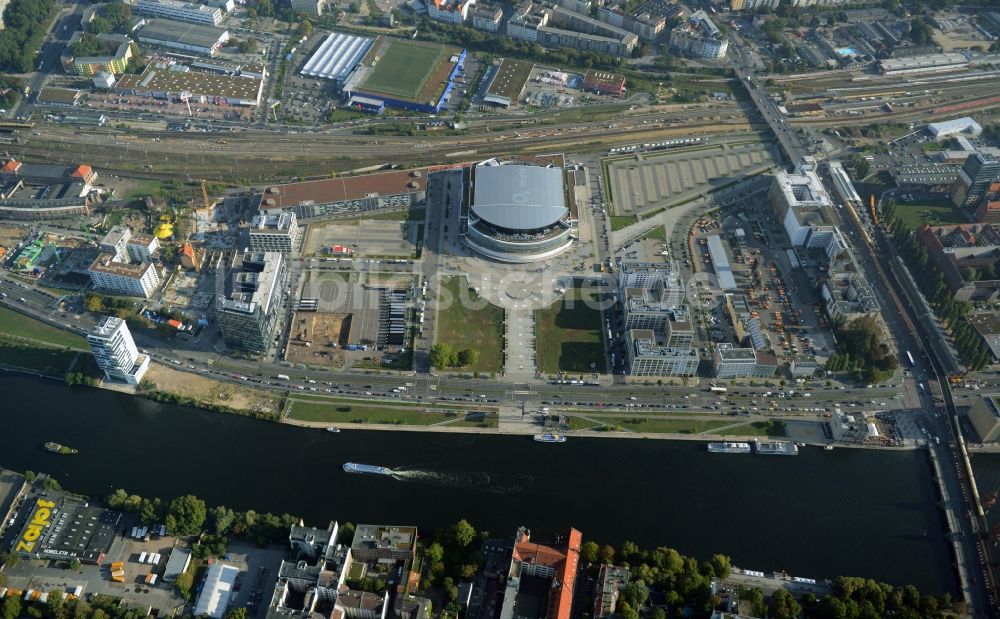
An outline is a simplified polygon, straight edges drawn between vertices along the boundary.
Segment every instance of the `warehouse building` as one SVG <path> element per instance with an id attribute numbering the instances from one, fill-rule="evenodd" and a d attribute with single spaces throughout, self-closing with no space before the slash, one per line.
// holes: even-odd
<path id="1" fill-rule="evenodd" d="M 477 164 L 472 170 L 472 200 L 466 232 L 462 238 L 465 243 L 480 254 L 503 262 L 526 263 L 550 258 L 570 249 L 575 221 L 568 205 L 576 203 L 572 198 L 572 186 L 567 183 L 562 165 L 537 158 L 503 159 L 495 158 Z"/>
<path id="2" fill-rule="evenodd" d="M 593 70 L 588 70 L 585 75 L 582 85 L 582 90 L 593 92 L 599 94 L 606 94 L 620 97 L 625 95 L 625 77 L 622 75 L 601 71 Z"/>
<path id="3" fill-rule="evenodd" d="M 117 93 L 153 98 L 160 100 L 181 101 L 188 100 L 195 103 L 225 104 L 234 106 L 255 107 L 259 105 L 263 92 L 264 79 L 240 75 L 224 75 L 189 70 L 186 66 L 175 63 L 163 62 L 156 62 L 150 64 L 141 75 L 127 74 L 122 76 L 115 85 L 113 90 Z"/>
<path id="4" fill-rule="evenodd" d="M 153 17 L 158 17 L 200 24 L 205 24 L 216 26 L 221 23 L 223 15 L 221 8 L 179 0 L 140 0 L 132 7 L 137 14 Z"/>
<path id="5" fill-rule="evenodd" d="M 969 66 L 969 60 L 964 54 L 957 52 L 950 53 L 927 55 L 911 57 L 883 59 L 879 61 L 880 72 L 884 75 L 897 75 L 951 71 Z"/>
<path id="6" fill-rule="evenodd" d="M 963 117 L 946 121 L 931 123 L 927 124 L 927 129 L 930 134 L 937 139 L 961 135 L 974 138 L 979 136 L 982 132 L 982 126 L 970 117 Z"/>
<path id="7" fill-rule="evenodd" d="M 121 513 L 92 505 L 83 500 L 61 492 L 45 491 L 29 494 L 21 504 L 13 519 L 7 523 L 7 532 L 17 532 L 9 549 L 12 553 L 28 559 L 57 560 L 67 561 L 75 559 L 83 563 L 101 565 L 116 538 L 116 532 L 122 518 Z"/>
<path id="8" fill-rule="evenodd" d="M 230 36 L 227 30 L 204 24 L 191 24 L 165 19 L 148 19 L 136 33 L 139 40 L 142 44 L 193 53 L 205 56 L 214 56 L 229 40 Z"/>
<path id="9" fill-rule="evenodd" d="M 269 186 L 263 193 L 255 195 L 251 200 L 251 206 L 254 210 L 269 214 L 284 212 L 295 213 L 297 220 L 390 209 L 404 209 L 423 202 L 425 198 L 425 184 L 426 168 L 417 170 L 395 171 L 349 177 Z"/>
<path id="10" fill-rule="evenodd" d="M 968 418 L 979 437 L 981 443 L 990 443 L 1000 441 L 1000 410 L 997 400 L 1000 395 L 990 394 L 974 401 L 968 412 Z"/>

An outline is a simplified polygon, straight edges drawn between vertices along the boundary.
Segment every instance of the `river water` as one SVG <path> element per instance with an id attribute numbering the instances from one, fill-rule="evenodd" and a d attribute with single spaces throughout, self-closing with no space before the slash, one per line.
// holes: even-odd
<path id="1" fill-rule="evenodd" d="M 300 515 L 311 525 L 323 526 L 329 520 L 407 524 L 433 529 L 464 518 L 495 535 L 512 535 L 519 524 L 529 526 L 539 540 L 573 525 L 588 539 L 616 544 L 627 539 L 644 546 L 666 545 L 703 559 L 717 552 L 730 555 L 737 566 L 764 571 L 783 569 L 796 576 L 828 579 L 840 574 L 859 575 L 897 584 L 911 583 L 932 594 L 958 590 L 928 458 L 925 453 L 804 448 L 797 457 L 709 454 L 700 442 L 572 438 L 561 445 L 539 444 L 522 437 L 347 430 L 337 434 L 158 403 L 119 394 L 17 376 L 1 375 L 0 467 L 49 472 L 69 490 L 102 497 L 120 486 L 138 495 L 168 499 L 190 492 L 214 505 Z M 398 479 L 344 473 L 340 467 L 347 461 L 377 464 L 405 471 Z M 81 450 L 75 457 L 45 453 L 44 441 L 58 441 Z"/>

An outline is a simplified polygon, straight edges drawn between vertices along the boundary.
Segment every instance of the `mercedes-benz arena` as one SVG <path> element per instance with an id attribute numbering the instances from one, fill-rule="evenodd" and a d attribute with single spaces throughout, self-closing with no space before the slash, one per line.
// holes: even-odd
<path id="1" fill-rule="evenodd" d="M 571 247 L 573 223 L 571 211 L 567 206 L 567 191 L 564 171 L 561 166 L 539 159 L 492 159 L 477 164 L 472 171 L 472 196 L 465 242 L 477 252 L 499 261 L 514 263 L 526 263 L 553 257 Z"/>

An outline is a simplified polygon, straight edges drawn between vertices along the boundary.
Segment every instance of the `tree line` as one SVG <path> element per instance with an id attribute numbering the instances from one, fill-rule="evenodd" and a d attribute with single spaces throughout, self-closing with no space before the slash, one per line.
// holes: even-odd
<path id="1" fill-rule="evenodd" d="M 0 68 L 11 73 L 26 73 L 33 69 L 37 54 L 36 49 L 40 48 L 46 34 L 48 25 L 55 12 L 55 0 L 11 0 L 3 14 L 4 29 L 0 31 Z"/>
<path id="2" fill-rule="evenodd" d="M 883 206 L 882 218 L 889 235 L 912 274 L 921 274 L 913 278 L 934 312 L 944 323 L 951 335 L 960 359 L 970 370 L 977 371 L 992 361 L 992 352 L 968 321 L 966 317 L 972 307 L 970 303 L 956 300 L 939 268 L 929 260 L 928 252 L 917 233 L 912 231 L 898 214 L 894 201 L 890 200 Z M 969 282 L 998 277 L 993 266 L 977 269 L 968 268 L 960 272 L 965 281 Z"/>

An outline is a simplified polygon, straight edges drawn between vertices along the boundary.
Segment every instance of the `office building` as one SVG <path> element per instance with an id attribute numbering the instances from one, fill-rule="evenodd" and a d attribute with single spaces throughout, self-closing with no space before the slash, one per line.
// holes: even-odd
<path id="1" fill-rule="evenodd" d="M 996 398 L 1000 398 L 1000 394 L 989 394 L 974 401 L 968 412 L 968 418 L 979 437 L 981 443 L 991 443 L 1000 441 L 1000 409 Z"/>
<path id="2" fill-rule="evenodd" d="M 958 177 L 952 185 L 949 191 L 949 195 L 954 205 L 961 208 L 974 209 L 979 206 L 980 202 L 988 197 L 992 186 L 1000 180 L 1000 160 L 988 155 L 977 153 L 968 157 L 959 171 Z"/>
<path id="3" fill-rule="evenodd" d="M 917 237 L 926 249 L 929 261 L 941 272 L 948 287 L 956 301 L 985 301 L 995 299 L 1000 293 L 1000 277 L 996 274 L 1000 265 L 1000 225 L 990 224 L 971 224 L 940 226 L 929 226 L 925 224 L 917 232 Z M 970 280 L 966 279 L 966 268 L 975 271 L 976 277 Z"/>
<path id="4" fill-rule="evenodd" d="M 296 216 L 294 212 L 272 214 L 274 215 L 260 214 L 253 218 L 250 228 L 250 241 L 252 252 L 279 252 L 285 254 L 291 253 L 296 246 L 299 236 L 299 229 L 296 222 Z"/>
<path id="5" fill-rule="evenodd" d="M 737 378 L 755 376 L 757 360 L 756 353 L 753 348 L 736 347 L 731 344 L 721 343 L 716 346 L 713 362 L 716 378 Z"/>
<path id="6" fill-rule="evenodd" d="M 155 236 L 146 234 L 139 234 L 133 235 L 129 227 L 122 225 L 113 227 L 100 241 L 100 252 L 113 255 L 113 260 L 117 262 L 151 262 L 154 253 L 159 249 L 159 243 Z"/>
<path id="7" fill-rule="evenodd" d="M 626 332 L 626 352 L 628 356 L 628 375 L 634 377 L 692 377 L 697 373 L 699 358 L 696 352 L 690 346 L 677 348 L 668 346 L 665 337 L 650 329 L 631 329 Z"/>
<path id="8" fill-rule="evenodd" d="M 317 17 L 323 15 L 324 5 L 324 0 L 291 0 L 291 7 L 294 12 L 298 13 L 300 12 L 310 16 Z"/>
<path id="9" fill-rule="evenodd" d="M 133 10 L 140 15 L 152 17 L 159 17 L 168 19 L 215 26 L 221 23 L 223 14 L 221 8 L 179 0 L 139 0 L 133 6 Z"/>
<path id="10" fill-rule="evenodd" d="M 104 373 L 107 380 L 127 383 L 131 385 L 138 385 L 149 367 L 150 360 L 148 356 L 139 353 L 125 321 L 116 317 L 104 316 L 86 337 L 97 364 Z"/>
<path id="11" fill-rule="evenodd" d="M 806 156 L 791 173 L 781 170 L 774 175 L 769 192 L 770 201 L 792 244 L 797 247 L 826 249 L 830 244 L 838 242 L 830 211 L 832 201 L 816 172 L 814 159 Z"/>
<path id="12" fill-rule="evenodd" d="M 966 315 L 966 320 L 972 327 L 981 340 L 989 349 L 992 355 L 994 362 L 1000 358 L 1000 314 L 994 311 L 972 312 Z"/>
<path id="13" fill-rule="evenodd" d="M 282 283 L 285 279 L 286 265 L 281 252 L 244 252 L 234 257 L 226 283 L 227 295 L 216 303 L 216 315 L 223 338 L 228 346 L 250 353 L 265 353 L 272 339 L 280 307 Z"/>
<path id="14" fill-rule="evenodd" d="M 671 48 L 676 49 L 696 58 L 715 59 L 723 59 L 728 51 L 728 38 L 723 35 L 704 10 L 697 10 L 685 22 L 671 31 L 670 44 Z"/>
<path id="15" fill-rule="evenodd" d="M 630 572 L 628 568 L 618 566 L 603 564 L 600 569 L 595 589 L 593 619 L 601 619 L 615 614 L 620 591 L 628 584 Z"/>

